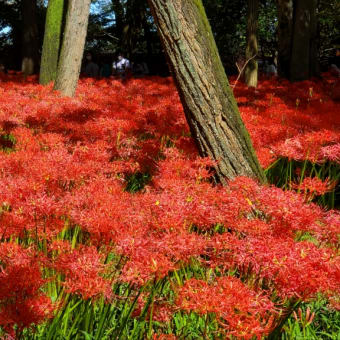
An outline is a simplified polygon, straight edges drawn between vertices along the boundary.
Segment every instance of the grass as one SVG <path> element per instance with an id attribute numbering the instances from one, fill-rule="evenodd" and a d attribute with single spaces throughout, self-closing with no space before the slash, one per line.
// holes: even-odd
<path id="1" fill-rule="evenodd" d="M 337 163 L 328 161 L 320 164 L 310 162 L 308 160 L 301 162 L 293 160 L 289 160 L 286 158 L 280 158 L 271 165 L 265 172 L 269 183 L 273 184 L 286 190 L 290 190 L 292 187 L 292 183 L 300 183 L 307 177 L 316 177 L 324 181 L 328 179 L 335 184 L 334 189 L 319 197 L 315 197 L 314 201 L 320 205 L 329 208 L 329 209 L 340 208 L 340 188 L 339 184 L 340 178 L 340 165 Z"/>

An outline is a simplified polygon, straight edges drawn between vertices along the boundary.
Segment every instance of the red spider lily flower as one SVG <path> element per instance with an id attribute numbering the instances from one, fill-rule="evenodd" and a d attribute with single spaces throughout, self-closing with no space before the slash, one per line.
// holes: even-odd
<path id="1" fill-rule="evenodd" d="M 301 183 L 291 183 L 291 187 L 299 192 L 303 193 L 306 197 L 306 201 L 307 201 L 311 200 L 314 196 L 318 196 L 323 195 L 328 192 L 333 190 L 336 184 L 335 182 L 331 182 L 328 178 L 324 181 L 316 177 L 310 178 L 312 177 L 305 177 Z"/>
<path id="2" fill-rule="evenodd" d="M 167 301 L 156 297 L 153 298 L 152 305 L 153 303 L 152 310 L 152 320 L 162 323 L 166 323 L 170 322 L 176 310 L 174 306 Z M 142 293 L 139 297 L 137 305 L 132 314 L 133 317 L 139 317 L 141 314 L 148 300 L 148 296 Z M 146 320 L 150 320 L 151 314 L 151 309 L 148 309 L 146 315 L 144 316 Z"/>
<path id="3" fill-rule="evenodd" d="M 153 340 L 174 340 L 178 339 L 175 335 L 171 334 L 154 334 L 153 336 Z"/>
<path id="4" fill-rule="evenodd" d="M 47 282 L 42 277 L 40 270 L 40 264 L 37 256 L 32 249 L 25 249 L 14 243 L 0 243 L 0 250 L 1 269 L 0 278 L 0 325 L 12 335 L 14 326 L 17 326 L 19 331 L 34 324 L 39 324 L 52 317 L 54 308 L 50 298 L 45 295 L 41 290 L 42 286 Z"/>
<path id="5" fill-rule="evenodd" d="M 103 263 L 103 255 L 99 254 L 95 248 L 96 247 L 87 247 L 83 246 L 68 253 L 61 253 L 55 261 L 54 268 L 65 275 L 65 281 L 63 284 L 68 292 L 81 295 L 83 299 L 96 298 L 100 296 L 104 296 L 109 299 L 111 295 L 111 281 L 103 277 L 106 272 L 106 267 Z"/>
<path id="6" fill-rule="evenodd" d="M 172 79 L 153 77 L 129 81 L 125 84 L 112 80 L 80 80 L 76 98 L 65 98 L 52 91 L 50 86 L 39 86 L 35 77 L 24 80 L 20 74 L 9 74 L 0 86 L 0 233 L 3 241 L 13 238 L 29 239 L 46 244 L 47 258 L 35 259 L 41 253 L 19 247 L 0 245 L 2 260 L 9 262 L 3 266 L 1 291 L 5 303 L 0 323 L 10 332 L 14 324 L 23 327 L 42 322 L 50 316 L 49 299 L 39 290 L 45 283 L 41 276 L 40 267 L 54 267 L 64 278 L 65 289 L 86 299 L 104 296 L 111 299 L 112 268 L 103 262 L 109 250 L 122 259 L 114 280 L 127 282 L 133 286 L 148 284 L 154 280 L 163 279 L 172 271 L 188 265 L 194 260 L 207 267 L 217 267 L 222 273 L 234 269 L 256 292 L 239 282 L 219 280 L 222 293 L 216 285 L 200 282 L 196 287 L 205 294 L 188 295 L 187 301 L 208 308 L 209 289 L 220 299 L 221 305 L 216 305 L 222 328 L 239 337 L 266 334 L 273 312 L 258 312 L 255 307 L 262 308 L 261 299 L 273 292 L 282 299 L 310 299 L 320 292 L 328 296 L 334 306 L 338 305 L 339 262 L 336 251 L 339 241 L 339 212 L 325 211 L 314 204 L 306 204 L 302 195 L 259 184 L 246 177 L 236 178 L 225 188 L 210 183 L 214 162 L 199 157 L 188 127 L 180 100 Z M 239 83 L 235 90 L 243 118 L 262 166 L 266 167 L 280 157 L 317 162 L 339 162 L 340 118 L 336 104 L 329 99 L 327 92 L 331 80 L 327 74 L 324 81 L 308 81 L 297 84 L 266 78 L 260 85 L 256 94 Z M 133 195 L 125 191 L 127 174 L 149 172 L 153 180 L 140 192 Z M 86 245 L 73 247 L 68 241 L 57 241 L 65 229 L 77 224 L 86 235 Z M 235 287 L 244 293 L 245 300 L 231 301 L 245 311 L 239 326 L 235 309 L 227 316 L 228 306 L 223 305 L 224 292 L 229 300 Z M 166 322 L 173 310 L 155 298 L 154 319 Z M 304 187 L 308 192 L 319 193 L 324 190 L 323 184 L 311 181 Z M 18 281 L 16 277 L 23 277 L 22 290 L 28 293 L 23 298 L 9 280 Z M 17 315 L 10 301 L 17 301 L 23 313 Z M 2 144 L 10 136 L 15 142 Z M 311 242 L 299 241 L 309 237 Z"/>
<path id="7" fill-rule="evenodd" d="M 340 163 L 340 143 L 337 143 L 337 144 L 325 146 L 321 148 L 320 153 L 322 158 L 327 159 L 333 162 Z"/>
<path id="8" fill-rule="evenodd" d="M 236 337 L 246 339 L 250 339 L 255 336 L 259 339 L 270 331 L 272 326 L 272 322 L 270 317 L 271 313 L 275 313 L 274 305 L 267 297 L 257 293 L 246 286 L 239 280 L 233 277 L 222 277 L 217 279 L 215 283 L 211 285 L 204 281 L 195 279 L 191 279 L 185 282 L 184 286 L 179 288 L 176 303 L 180 309 L 190 311 L 194 311 L 200 314 L 214 313 L 224 329 Z"/>
<path id="9" fill-rule="evenodd" d="M 286 238 L 281 239 L 277 238 L 262 237 L 239 239 L 229 236 L 216 236 L 211 246 L 218 250 L 213 252 L 210 260 L 213 265 L 227 270 L 231 268 L 237 268 L 240 272 L 246 278 L 253 273 L 259 278 L 266 280 L 269 287 L 271 286 L 283 300 L 292 298 L 306 300 L 315 297 L 318 292 L 339 294 L 340 289 L 339 284 L 340 274 L 339 259 L 336 255 L 336 252 L 328 248 L 319 248 L 314 244 L 310 242 L 296 242 L 292 239 Z"/>

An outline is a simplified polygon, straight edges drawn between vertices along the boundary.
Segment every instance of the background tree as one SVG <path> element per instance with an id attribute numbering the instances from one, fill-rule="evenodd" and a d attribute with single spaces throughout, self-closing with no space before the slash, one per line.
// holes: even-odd
<path id="1" fill-rule="evenodd" d="M 257 87 L 258 77 L 258 64 L 256 58 L 258 54 L 258 44 L 257 33 L 258 27 L 259 5 L 259 0 L 247 0 L 247 36 L 246 59 L 248 62 L 245 69 L 245 78 L 246 84 L 250 87 Z"/>
<path id="2" fill-rule="evenodd" d="M 64 96 L 74 96 L 79 77 L 85 42 L 87 30 L 89 12 L 91 0 L 69 0 L 68 5 L 65 29 L 57 73 L 56 81 L 54 87 L 55 90 L 59 90 Z"/>
<path id="3" fill-rule="evenodd" d="M 38 67 L 39 51 L 39 38 L 37 20 L 37 7 L 36 0 L 22 0 L 22 72 L 26 75 L 30 75 L 37 71 Z"/>
<path id="4" fill-rule="evenodd" d="M 116 37 L 119 37 L 119 43 L 123 42 L 121 41 L 123 36 L 124 28 L 125 15 L 124 14 L 124 7 L 123 3 L 119 0 L 112 0 L 112 10 L 114 11 L 115 19 L 115 33 Z"/>
<path id="5" fill-rule="evenodd" d="M 278 32 L 279 74 L 293 81 L 305 80 L 319 73 L 318 60 L 317 25 L 317 15 L 316 17 L 317 4 L 317 0 L 278 0 L 278 17 L 279 21 Z"/>
<path id="6" fill-rule="evenodd" d="M 295 0 L 294 20 L 290 66 L 290 80 L 294 81 L 305 80 L 318 74 L 318 60 L 317 37 L 317 18 L 316 16 L 317 0 Z"/>
<path id="7" fill-rule="evenodd" d="M 292 48 L 293 26 L 293 13 L 294 11 L 293 0 L 277 0 L 278 16 L 278 67 L 279 75 L 284 77 L 289 78 L 290 74 L 290 61 Z"/>
<path id="8" fill-rule="evenodd" d="M 44 31 L 45 9 L 42 1 L 34 2 L 28 2 L 24 3 L 23 0 L 0 0 L 0 58 L 6 65 L 8 69 L 22 70 L 23 59 L 33 53 L 34 58 L 36 58 L 35 63 L 34 70 L 37 71 L 39 67 L 39 50 L 41 46 Z M 33 41 L 31 32 L 33 34 Z"/>
<path id="9" fill-rule="evenodd" d="M 58 63 L 61 35 L 63 12 L 64 0 L 49 0 L 47 11 L 44 38 L 41 61 L 40 74 L 39 80 L 40 84 L 46 84 L 50 82 L 55 80 L 56 76 Z"/>
<path id="10" fill-rule="evenodd" d="M 222 183 L 226 183 L 226 179 L 241 175 L 256 177 L 263 181 L 266 179 L 258 162 L 248 134 L 241 119 L 233 94 L 228 83 L 202 2 L 198 0 L 148 0 L 155 19 L 160 37 L 164 47 L 182 102 L 186 116 L 192 135 L 196 142 L 201 155 L 210 157 L 218 162 L 215 168 L 217 177 Z"/>

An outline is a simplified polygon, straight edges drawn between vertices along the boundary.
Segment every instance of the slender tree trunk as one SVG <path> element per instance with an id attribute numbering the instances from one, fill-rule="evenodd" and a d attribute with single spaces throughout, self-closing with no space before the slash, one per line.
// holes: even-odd
<path id="1" fill-rule="evenodd" d="M 316 0 L 296 0 L 295 3 L 296 4 L 294 16 L 294 29 L 291 58 L 290 63 L 290 79 L 293 81 L 305 80 L 316 74 L 317 56 L 316 41 L 317 35 L 316 12 Z"/>
<path id="2" fill-rule="evenodd" d="M 290 63 L 292 47 L 293 29 L 293 21 L 294 5 L 293 0 L 277 0 L 278 16 L 278 71 L 279 75 L 286 78 L 290 78 Z"/>
<path id="3" fill-rule="evenodd" d="M 36 18 L 36 0 L 22 0 L 22 26 L 23 30 L 22 37 L 22 72 L 26 75 L 30 75 L 37 71 L 39 53 L 38 52 L 38 48 L 39 44 L 38 39 L 38 30 Z"/>
<path id="4" fill-rule="evenodd" d="M 201 0 L 148 0 L 151 9 L 157 26 L 160 37 L 167 55 L 169 64 L 176 82 L 191 132 L 197 144 L 201 155 L 217 160 L 216 173 L 218 180 L 225 184 L 227 179 L 240 175 L 255 177 L 262 181 L 266 180 L 264 174 L 258 162 L 248 134 L 242 121 L 232 92 L 223 68 L 208 20 Z"/>
<path id="5" fill-rule="evenodd" d="M 124 8 L 121 2 L 121 0 L 112 0 L 112 7 L 114 12 L 115 18 L 115 34 L 120 40 L 120 47 L 122 44 L 122 40 L 124 29 L 125 16 L 124 15 Z"/>
<path id="6" fill-rule="evenodd" d="M 56 79 L 54 89 L 61 91 L 62 94 L 66 96 L 74 96 L 79 77 L 87 30 L 89 12 L 91 0 L 69 0 L 66 21 L 65 29 Z"/>
<path id="7" fill-rule="evenodd" d="M 258 53 L 258 47 L 257 34 L 258 26 L 259 4 L 259 0 L 248 0 L 247 15 L 247 39 L 246 56 L 246 60 L 250 60 L 249 61 L 245 69 L 245 81 L 248 87 L 257 87 L 258 77 L 258 64 L 255 57 Z"/>
<path id="8" fill-rule="evenodd" d="M 39 82 L 44 85 L 50 82 L 55 80 L 57 71 L 58 62 L 60 45 L 63 14 L 63 8 L 64 0 L 49 0 L 47 11 L 44 38 L 42 53 L 40 72 L 40 77 Z"/>

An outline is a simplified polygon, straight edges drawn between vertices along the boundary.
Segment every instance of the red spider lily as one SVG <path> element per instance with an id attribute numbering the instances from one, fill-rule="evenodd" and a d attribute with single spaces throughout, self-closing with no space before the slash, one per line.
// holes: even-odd
<path id="1" fill-rule="evenodd" d="M 19 333 L 23 328 L 28 327 L 32 324 L 38 324 L 53 316 L 54 307 L 50 298 L 41 292 L 41 288 L 47 282 L 42 277 L 40 270 L 40 265 L 37 257 L 31 249 L 24 249 L 18 245 L 13 243 L 0 243 L 0 250 L 1 269 L 0 278 L 0 325 L 11 334 L 13 334 L 13 327 L 17 325 Z"/>
<path id="2" fill-rule="evenodd" d="M 176 304 L 183 310 L 194 311 L 200 314 L 215 313 L 220 325 L 231 334 L 239 338 L 246 339 L 250 339 L 256 335 L 258 339 L 269 332 L 272 326 L 272 321 L 269 314 L 275 312 L 274 305 L 267 297 L 253 291 L 246 286 L 239 280 L 233 277 L 222 277 L 217 279 L 215 283 L 210 285 L 205 281 L 193 279 L 186 281 L 183 287 L 179 288 Z"/>
<path id="3" fill-rule="evenodd" d="M 316 177 L 310 178 L 312 177 L 305 177 L 301 183 L 291 183 L 291 187 L 299 192 L 305 194 L 306 200 L 307 201 L 309 201 L 315 197 L 313 196 L 318 196 L 323 195 L 327 192 L 333 190 L 336 184 L 337 183 L 331 182 L 328 178 L 324 181 Z"/>
<path id="4" fill-rule="evenodd" d="M 153 340 L 174 340 L 178 339 L 175 335 L 171 334 L 154 334 L 153 336 Z"/>
<path id="5" fill-rule="evenodd" d="M 234 278 L 219 278 L 214 285 L 199 281 L 188 281 L 180 292 L 183 303 L 191 304 L 197 312 L 210 310 L 218 315 L 221 325 L 229 334 L 241 337 L 266 335 L 272 325 L 269 316 L 277 316 L 268 297 L 273 292 L 282 299 L 310 299 L 320 292 L 328 296 L 334 306 L 338 306 L 339 286 L 338 236 L 340 232 L 339 214 L 336 210 L 327 212 L 314 204 L 307 204 L 301 195 L 269 186 L 260 185 L 252 179 L 241 177 L 229 182 L 227 189 L 210 183 L 214 162 L 199 157 L 193 140 L 190 136 L 181 104 L 172 79 L 154 77 L 125 83 L 109 80 L 80 80 L 76 98 L 62 98 L 49 87 L 39 86 L 34 77 L 24 81 L 17 74 L 8 74 L 0 84 L 0 136 L 12 136 L 16 141 L 10 150 L 0 150 L 0 231 L 2 239 L 0 255 L 4 264 L 2 276 L 0 324 L 10 331 L 16 323 L 19 328 L 42 322 L 51 315 L 52 308 L 48 298 L 40 291 L 45 282 L 41 276 L 40 267 L 52 267 L 62 274 L 65 289 L 86 299 L 101 297 L 112 298 L 112 282 L 128 282 L 131 286 L 148 285 L 155 280 L 163 279 L 173 271 L 189 265 L 193 259 L 206 267 L 217 267 L 222 272 L 232 269 L 256 291 Z M 250 92 L 242 84 L 235 88 L 242 115 L 262 165 L 266 167 L 281 156 L 299 160 L 339 162 L 340 123 L 336 105 L 328 99 L 327 84 L 320 81 L 292 84 L 271 79 L 260 84 L 258 93 Z M 125 176 L 136 171 L 149 171 L 153 180 L 140 192 L 133 195 L 125 191 Z M 71 242 L 59 240 L 66 227 L 77 224 L 86 236 L 85 244 L 72 247 Z M 153 319 L 166 322 L 173 310 L 155 296 Z M 103 264 L 109 251 L 123 259 L 113 278 L 111 264 Z M 301 189 L 321 193 L 325 184 L 305 180 Z M 26 249 L 4 241 L 14 237 L 24 244 L 28 239 L 32 248 Z M 12 285 L 21 277 L 20 284 L 25 297 Z M 47 257 L 35 250 L 42 243 Z M 298 242 L 303 236 L 310 237 L 310 241 Z M 193 293 L 190 287 L 196 287 L 201 294 Z M 16 315 L 13 300 L 21 311 Z"/>
<path id="6" fill-rule="evenodd" d="M 340 295 L 333 295 L 329 296 L 329 298 L 330 306 L 334 309 L 340 311 Z"/>
<path id="7" fill-rule="evenodd" d="M 261 278 L 266 280 L 268 286 L 275 290 L 280 297 L 284 300 L 288 298 L 307 300 L 314 297 L 319 292 L 334 292 L 338 294 L 340 290 L 338 283 L 340 278 L 340 274 L 339 259 L 334 251 L 316 247 L 312 242 L 296 242 L 291 239 L 284 239 L 263 237 L 244 239 L 239 239 L 226 235 L 215 237 L 213 244 L 215 250 L 212 254 L 211 263 L 227 270 L 231 268 L 237 268 L 247 278 L 250 272 L 255 274 L 257 278 Z"/>
<path id="8" fill-rule="evenodd" d="M 111 294 L 111 280 L 106 280 L 103 276 L 106 271 L 106 267 L 103 263 L 103 256 L 97 252 L 94 247 L 86 247 L 84 246 L 67 253 L 61 253 L 54 263 L 54 266 L 57 270 L 65 275 L 65 281 L 63 284 L 68 292 L 81 295 L 83 299 L 95 298 L 103 295 L 107 298 L 110 298 Z"/>
<path id="9" fill-rule="evenodd" d="M 152 320 L 157 322 L 166 323 L 170 322 L 176 310 L 175 306 L 174 306 L 164 299 L 160 299 L 154 298 L 152 302 Z M 145 307 L 146 303 L 149 297 L 142 293 L 139 297 L 137 305 L 133 312 L 133 317 L 139 317 Z M 151 314 L 150 308 L 145 316 L 144 316 L 146 320 L 150 320 Z"/>
<path id="10" fill-rule="evenodd" d="M 300 307 L 298 310 L 298 316 L 295 311 L 293 311 L 293 315 L 296 321 L 301 322 L 303 327 L 306 327 L 311 324 L 315 316 L 315 312 L 314 311 L 311 315 L 310 311 L 309 306 L 306 311 L 306 315 L 304 316 L 302 315 L 302 311 Z"/>

